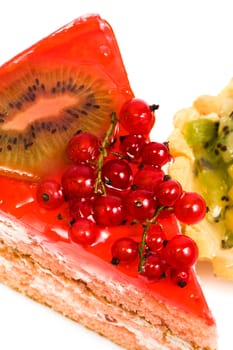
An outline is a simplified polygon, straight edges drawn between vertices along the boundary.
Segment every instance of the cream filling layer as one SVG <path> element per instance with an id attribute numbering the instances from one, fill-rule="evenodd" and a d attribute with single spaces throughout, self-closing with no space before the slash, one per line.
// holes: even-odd
<path id="1" fill-rule="evenodd" d="M 70 281 L 54 274 L 50 271 L 37 264 L 37 275 L 30 275 L 30 279 L 29 290 L 33 290 L 33 294 L 38 293 L 42 299 L 48 297 L 49 301 L 48 304 L 54 309 L 61 312 L 64 302 L 68 308 L 72 308 L 77 320 L 82 319 L 91 320 L 95 319 L 96 322 L 106 323 L 110 323 L 116 328 L 121 327 L 126 329 L 135 335 L 138 344 L 149 350 L 169 350 L 173 349 L 180 350 L 192 350 L 193 348 L 191 344 L 165 330 L 163 325 L 159 325 L 155 328 L 145 320 L 135 314 L 126 311 L 113 304 L 109 304 L 100 300 L 91 292 L 83 293 L 83 284 L 80 285 L 74 281 Z M 0 256 L 0 263 L 1 269 L 5 269 L 8 274 L 12 274 L 12 262 L 4 258 L 4 256 Z M 145 329 L 153 329 L 154 338 L 146 333 Z M 21 259 L 21 263 L 27 268 L 27 259 Z M 52 305 L 52 300 L 57 300 L 57 305 Z M 84 303 L 86 307 L 81 307 L 79 303 Z M 62 310 L 65 315 L 66 311 Z"/>

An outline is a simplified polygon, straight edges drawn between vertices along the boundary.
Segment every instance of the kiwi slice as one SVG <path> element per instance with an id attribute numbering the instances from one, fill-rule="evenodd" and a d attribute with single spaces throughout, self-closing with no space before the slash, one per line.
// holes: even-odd
<path id="1" fill-rule="evenodd" d="M 199 119 L 197 120 L 193 120 L 187 123 L 186 124 L 184 130 L 184 136 L 189 146 L 195 148 L 202 147 L 213 140 L 213 139 L 217 137 L 217 133 L 218 123 L 215 122 L 209 119 Z"/>
<path id="2" fill-rule="evenodd" d="M 119 101 L 117 88 L 114 83 L 108 76 L 91 66 L 79 65 L 54 64 L 50 66 L 31 62 L 21 66 L 8 74 L 7 79 L 0 81 L 0 174 L 32 180 L 36 180 L 62 166 L 66 160 L 65 149 L 70 138 L 80 130 L 93 132 L 101 138 L 109 125 L 111 112 L 116 111 Z"/>
<path id="3" fill-rule="evenodd" d="M 233 113 L 231 113 L 231 114 L 227 116 L 223 116 L 220 120 L 218 134 L 218 138 L 216 139 L 215 152 L 221 156 L 221 157 L 224 162 L 224 163 L 228 163 L 228 164 L 233 161 Z"/>
<path id="4" fill-rule="evenodd" d="M 221 246 L 225 249 L 233 248 L 233 113 L 230 114 L 222 117 L 217 121 L 206 119 L 197 119 L 186 123 L 184 130 L 184 136 L 186 141 L 191 148 L 195 157 L 194 168 L 194 173 L 197 179 L 198 187 L 206 200 L 208 211 L 206 217 L 209 222 L 224 224 L 223 234 L 221 238 Z"/>

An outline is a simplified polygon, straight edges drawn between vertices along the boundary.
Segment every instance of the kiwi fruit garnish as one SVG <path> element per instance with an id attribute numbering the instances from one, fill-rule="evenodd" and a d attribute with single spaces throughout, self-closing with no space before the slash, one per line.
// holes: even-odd
<path id="1" fill-rule="evenodd" d="M 233 159 L 233 112 L 228 115 L 223 117 L 217 122 L 210 119 L 196 119 L 189 122 L 185 125 L 184 134 L 186 141 L 191 148 L 195 157 L 194 168 L 194 172 L 198 182 L 200 190 L 206 200 L 208 207 L 208 212 L 206 216 L 209 221 L 218 223 L 221 222 L 225 224 L 225 231 L 221 241 L 222 248 L 227 249 L 233 247 Z"/>
<path id="2" fill-rule="evenodd" d="M 98 15 L 90 14 L 78 18 L 57 30 L 17 55 L 0 67 L 0 175 L 26 180 L 37 181 L 46 176 L 52 176 L 63 170 L 68 161 L 65 152 L 68 143 L 72 136 L 79 132 L 84 131 L 92 132 L 99 138 L 103 137 L 109 126 L 112 113 L 118 114 L 123 103 L 134 96 L 130 86 L 119 48 L 113 31 L 110 25 Z"/>
<path id="3" fill-rule="evenodd" d="M 8 73 L 7 78 L 0 80 L 0 173 L 12 177 L 30 180 L 36 180 L 62 166 L 66 160 L 65 149 L 70 138 L 80 130 L 94 132 L 97 136 L 102 137 L 109 126 L 111 113 L 117 110 L 120 103 L 117 88 L 111 79 L 106 75 L 93 67 L 83 65 L 73 66 L 69 64 L 42 64 L 26 62 L 17 69 Z"/>
<path id="4" fill-rule="evenodd" d="M 184 131 L 184 136 L 186 140 L 190 147 L 197 148 L 201 146 L 202 147 L 204 146 L 212 140 L 217 136 L 217 131 L 218 125 L 219 124 L 214 121 L 209 119 L 196 119 L 198 120 L 193 120 L 188 122 L 185 126 Z"/>
<path id="5" fill-rule="evenodd" d="M 207 212 L 205 217 L 201 222 L 196 225 L 182 225 L 182 232 L 195 240 L 199 249 L 199 260 L 210 261 L 213 267 L 213 272 L 216 276 L 233 280 L 233 79 L 231 79 L 227 85 L 216 95 L 203 94 L 197 97 L 190 106 L 183 108 L 176 112 L 173 118 L 173 129 L 168 138 L 170 152 L 173 158 L 168 168 L 168 172 L 170 176 L 177 179 L 186 191 L 195 191 L 203 195 L 207 205 Z"/>

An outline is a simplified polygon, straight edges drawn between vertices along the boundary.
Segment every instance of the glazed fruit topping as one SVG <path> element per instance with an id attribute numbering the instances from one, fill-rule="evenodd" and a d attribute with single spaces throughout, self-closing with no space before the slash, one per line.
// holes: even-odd
<path id="1" fill-rule="evenodd" d="M 184 191 L 180 183 L 166 175 L 164 167 L 171 159 L 167 143 L 152 142 L 147 138 L 155 121 L 154 110 L 145 102 L 138 99 L 132 99 L 123 106 L 118 116 L 112 113 L 109 127 L 102 139 L 98 138 L 93 134 L 85 132 L 80 132 L 73 136 L 66 147 L 67 157 L 71 163 L 64 171 L 61 177 L 61 183 L 54 181 L 43 181 L 38 185 L 37 196 L 39 204 L 45 208 L 54 209 L 65 204 L 68 208 L 68 221 L 68 235 L 71 241 L 84 246 L 93 246 L 97 244 L 102 231 L 106 230 L 111 233 L 111 228 L 119 226 L 119 230 L 131 227 L 130 234 L 115 239 L 112 235 L 111 253 L 111 264 L 127 268 L 136 263 L 138 267 L 138 274 L 149 281 L 157 282 L 164 278 L 169 278 L 178 286 L 183 287 L 188 283 L 190 270 L 197 260 L 198 250 L 194 240 L 180 233 L 174 236 L 168 236 L 166 230 L 160 221 L 161 215 L 175 215 L 178 221 L 187 224 L 194 224 L 201 220 L 206 214 L 206 206 L 202 197 L 198 193 Z M 118 129 L 123 129 L 123 134 L 116 134 Z M 140 234 L 134 236 L 135 226 Z"/>
<path id="2" fill-rule="evenodd" d="M 135 173 L 133 183 L 135 188 L 142 189 L 149 191 L 153 193 L 158 189 L 164 178 L 164 171 L 159 167 L 144 166 L 142 169 L 140 169 Z"/>
<path id="3" fill-rule="evenodd" d="M 127 237 L 123 237 L 115 241 L 113 245 L 111 250 L 112 254 L 112 263 L 113 265 L 117 265 L 121 262 L 122 263 L 130 263 L 134 261 L 138 256 L 138 243 L 134 240 L 131 238 Z"/>
<path id="4" fill-rule="evenodd" d="M 125 200 L 125 205 L 127 210 L 129 214 L 132 218 L 142 222 L 147 219 L 151 219 L 153 216 L 156 209 L 156 199 L 153 193 L 147 190 L 137 189 L 132 191 L 128 194 L 128 195 Z"/>
<path id="5" fill-rule="evenodd" d="M 160 251 L 165 247 L 163 246 L 167 243 L 165 231 L 164 233 L 162 226 L 158 224 L 153 224 L 155 225 L 150 225 L 147 231 L 146 238 L 146 244 L 150 251 L 150 252 L 155 253 Z"/>
<path id="6" fill-rule="evenodd" d="M 76 243 L 84 245 L 88 245 L 92 244 L 96 240 L 97 234 L 97 226 L 93 222 L 89 220 L 84 218 L 80 218 L 75 221 L 71 226 L 68 232 L 70 239 Z"/>
<path id="7" fill-rule="evenodd" d="M 143 134 L 139 133 L 134 133 L 136 134 L 129 134 L 121 137 L 120 140 L 120 148 L 123 154 L 129 158 L 131 160 L 137 160 L 139 159 L 141 155 L 141 151 L 146 142 L 146 139 Z"/>
<path id="8" fill-rule="evenodd" d="M 174 211 L 176 216 L 178 220 L 186 224 L 195 224 L 202 220 L 204 217 L 206 213 L 206 204 L 203 198 L 198 194 L 194 192 L 183 192 L 174 205 Z"/>
<path id="9" fill-rule="evenodd" d="M 181 184 L 177 181 L 172 179 L 168 179 L 167 182 L 165 177 L 165 181 L 161 181 L 159 185 L 156 189 L 155 192 L 157 198 L 160 204 L 164 206 L 173 206 L 182 194 L 182 188 Z"/>
<path id="10" fill-rule="evenodd" d="M 89 198 L 76 198 L 72 200 L 72 199 L 68 201 L 69 209 L 69 213 L 70 217 L 74 220 L 77 220 L 81 218 L 87 218 L 91 217 L 93 213 L 92 206 L 92 199 L 91 197 Z"/>
<path id="11" fill-rule="evenodd" d="M 166 145 L 161 143 L 155 142 L 150 142 L 144 145 L 141 153 L 142 161 L 144 164 L 148 164 L 154 166 L 162 167 L 164 165 L 169 162 L 170 158 L 169 151 Z"/>
<path id="12" fill-rule="evenodd" d="M 155 115 L 153 111 L 147 103 L 143 100 L 137 98 L 133 98 L 126 102 L 122 107 L 119 114 L 119 118 L 123 127 L 130 133 L 141 133 L 144 135 L 148 135 L 150 132 L 155 122 Z"/>
<path id="13" fill-rule="evenodd" d="M 68 168 L 66 170 L 63 175 L 61 180 L 64 193 L 67 198 L 77 198 L 90 197 L 93 192 L 93 188 L 95 180 L 95 173 L 93 169 L 89 165 L 85 164 L 78 164 L 76 165 L 72 165 Z"/>
<path id="14" fill-rule="evenodd" d="M 93 162 L 98 157 L 99 149 L 98 141 L 103 138 L 109 123 L 109 116 L 113 110 L 118 113 L 123 103 L 132 98 L 133 94 L 114 33 L 109 23 L 96 14 L 89 14 L 78 18 L 57 30 L 17 55 L 1 66 L 0 71 L 0 174 L 9 178 L 15 178 L 33 183 L 41 180 L 63 170 L 69 158 L 73 162 Z M 70 139 L 81 130 L 80 134 L 69 143 Z M 66 148 L 69 157 L 65 157 Z"/>
<path id="15" fill-rule="evenodd" d="M 108 194 L 104 196 L 95 196 L 95 197 L 93 201 L 93 217 L 96 223 L 101 226 L 117 226 L 121 224 L 124 220 L 126 216 L 122 198 L 118 196 L 108 195 Z"/>
<path id="16" fill-rule="evenodd" d="M 173 282 L 182 288 L 186 286 L 189 280 L 189 273 L 190 275 L 189 269 L 174 269 L 172 270 L 170 275 Z"/>
<path id="17" fill-rule="evenodd" d="M 197 259 L 198 255 L 198 249 L 196 243 L 189 237 L 185 235 L 177 235 L 173 237 L 167 242 L 167 243 L 164 249 L 164 253 L 163 254 L 166 260 L 172 268 L 177 269 L 179 269 L 181 265 L 187 268 L 188 268 L 194 265 Z"/>
<path id="18" fill-rule="evenodd" d="M 145 263 L 141 272 L 143 276 L 147 277 L 150 280 L 154 281 L 158 281 L 166 276 L 165 274 L 166 272 L 166 264 L 160 256 L 156 254 L 151 254 L 145 261 Z"/>
<path id="19" fill-rule="evenodd" d="M 69 142 L 66 151 L 69 159 L 73 162 L 76 163 L 87 162 L 91 162 L 96 161 L 99 154 L 100 142 L 97 136 L 91 133 L 87 132 L 78 132 Z"/>
<path id="20" fill-rule="evenodd" d="M 45 180 L 40 183 L 37 188 L 37 199 L 39 203 L 43 208 L 48 209 L 54 209 L 58 208 L 63 204 L 64 200 L 64 196 L 62 187 L 60 183 L 54 180 Z"/>
<path id="21" fill-rule="evenodd" d="M 112 159 L 104 163 L 102 170 L 102 180 L 107 188 L 112 188 L 120 191 L 129 189 L 132 183 L 133 177 L 133 175 L 132 170 L 130 166 L 126 161 L 119 159 Z"/>

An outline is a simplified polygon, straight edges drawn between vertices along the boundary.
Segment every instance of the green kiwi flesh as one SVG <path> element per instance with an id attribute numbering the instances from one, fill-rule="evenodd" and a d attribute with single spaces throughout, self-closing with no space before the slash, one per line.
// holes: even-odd
<path id="1" fill-rule="evenodd" d="M 221 223 L 224 225 L 225 229 L 224 235 L 221 240 L 223 249 L 233 248 L 233 112 L 230 115 L 224 116 L 217 122 L 212 120 L 204 119 L 199 119 L 188 122 L 185 127 L 184 133 L 186 141 L 192 149 L 195 156 L 194 172 L 197 178 L 200 189 L 206 200 L 208 207 L 207 219 L 212 222 Z"/>
<path id="2" fill-rule="evenodd" d="M 102 137 L 109 125 L 111 113 L 117 109 L 119 104 L 117 87 L 104 73 L 87 66 L 68 66 L 60 64 L 56 67 L 53 63 L 51 67 L 33 64 L 28 64 L 26 69 L 19 69 L 14 73 L 14 77 L 7 82 L 1 82 L 0 87 L 0 173 L 12 177 L 27 179 L 34 181 L 61 167 L 66 160 L 65 149 L 70 138 L 80 130 L 94 132 L 97 136 Z"/>

